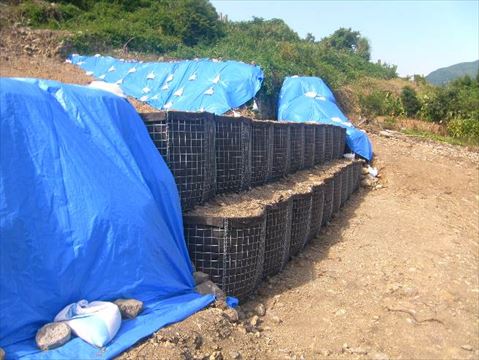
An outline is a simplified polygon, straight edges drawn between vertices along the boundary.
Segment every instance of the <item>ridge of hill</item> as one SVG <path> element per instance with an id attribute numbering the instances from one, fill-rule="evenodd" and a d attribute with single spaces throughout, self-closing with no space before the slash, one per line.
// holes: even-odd
<path id="1" fill-rule="evenodd" d="M 425 77 L 426 81 L 434 85 L 443 85 L 464 76 L 476 77 L 479 71 L 479 60 L 469 62 L 464 62 L 456 64 L 446 67 L 440 68 L 432 72 Z"/>

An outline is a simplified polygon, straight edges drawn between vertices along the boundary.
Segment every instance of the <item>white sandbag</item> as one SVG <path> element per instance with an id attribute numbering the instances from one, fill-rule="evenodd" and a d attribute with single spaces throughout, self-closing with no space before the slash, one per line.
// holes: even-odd
<path id="1" fill-rule="evenodd" d="M 103 90 L 110 92 L 116 95 L 121 97 L 126 98 L 126 96 L 119 85 L 115 83 L 116 84 L 109 83 L 102 81 L 92 81 L 88 86 L 92 88 Z"/>
<path id="2" fill-rule="evenodd" d="M 68 305 L 56 315 L 54 321 L 65 321 L 70 327 L 76 335 L 85 341 L 97 347 L 102 347 L 109 343 L 114 337 L 118 331 L 121 325 L 121 315 L 118 306 L 110 302 L 94 301 L 90 303 L 84 299 L 78 302 Z"/>

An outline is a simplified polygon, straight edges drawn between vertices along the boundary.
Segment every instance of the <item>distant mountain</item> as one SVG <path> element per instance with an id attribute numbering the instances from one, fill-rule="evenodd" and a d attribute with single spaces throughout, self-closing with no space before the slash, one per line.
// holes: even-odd
<path id="1" fill-rule="evenodd" d="M 435 85 L 442 85 L 454 80 L 457 78 L 467 75 L 474 77 L 476 76 L 479 70 L 479 60 L 476 61 L 460 63 L 453 65 L 435 70 L 425 77 L 428 82 Z"/>

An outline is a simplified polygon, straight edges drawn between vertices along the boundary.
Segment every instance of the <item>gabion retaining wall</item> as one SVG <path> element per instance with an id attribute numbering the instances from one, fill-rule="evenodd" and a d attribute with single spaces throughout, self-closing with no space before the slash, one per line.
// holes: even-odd
<path id="1" fill-rule="evenodd" d="M 320 229 L 322 225 L 323 218 L 324 202 L 324 188 L 325 188 L 324 184 L 319 184 L 312 187 L 312 201 L 311 214 L 310 229 L 308 239 L 308 241 L 314 238 L 318 234 Z"/>
<path id="2" fill-rule="evenodd" d="M 340 170 L 341 183 L 341 205 L 342 207 L 348 198 L 349 192 L 349 191 L 349 167 L 345 167 Z"/>
<path id="3" fill-rule="evenodd" d="M 304 168 L 304 161 L 305 139 L 305 125 L 302 123 L 290 123 L 290 160 L 289 173 L 293 173 Z"/>
<path id="4" fill-rule="evenodd" d="M 326 226 L 327 222 L 331 220 L 333 212 L 334 187 L 334 181 L 333 177 L 331 177 L 324 180 L 324 204 L 323 211 L 322 226 Z"/>
<path id="5" fill-rule="evenodd" d="M 315 144 L 316 146 L 315 139 L 315 134 L 317 126 L 312 124 L 305 124 L 304 127 L 304 164 L 303 168 L 312 168 L 315 164 Z"/>
<path id="6" fill-rule="evenodd" d="M 325 162 L 330 162 L 333 158 L 333 126 L 329 125 L 324 125 L 325 127 L 325 139 L 324 154 L 324 158 Z"/>
<path id="7" fill-rule="evenodd" d="M 252 121 L 251 160 L 251 186 L 256 186 L 261 185 L 270 179 L 272 173 L 273 163 L 273 127 L 271 122 L 263 121 Z"/>
<path id="8" fill-rule="evenodd" d="M 289 257 L 290 238 L 292 215 L 292 199 L 287 199 L 275 204 L 266 206 L 265 211 L 266 220 L 265 243 L 265 247 L 263 273 L 263 277 L 270 276 L 280 272 L 287 261 Z"/>
<path id="9" fill-rule="evenodd" d="M 272 124 L 273 128 L 273 154 L 272 169 L 271 180 L 278 179 L 288 174 L 289 170 L 290 162 L 290 127 L 288 123 L 282 123 L 278 122 Z"/>
<path id="10" fill-rule="evenodd" d="M 236 219 L 184 216 L 185 238 L 191 259 L 197 270 L 204 272 L 227 294 L 243 299 L 254 290 L 263 272 L 263 268 L 265 245 L 265 230 L 266 220 L 264 214 L 260 216 Z"/>
<path id="11" fill-rule="evenodd" d="M 348 186 L 348 194 L 347 199 L 349 199 L 354 190 L 355 174 L 354 167 L 354 163 L 352 163 L 347 167 L 348 171 L 348 181 L 349 179 Z"/>
<path id="12" fill-rule="evenodd" d="M 311 220 L 312 196 L 312 191 L 304 194 L 297 194 L 292 196 L 292 217 L 291 230 L 290 245 L 289 256 L 295 256 L 302 250 L 308 239 Z"/>
<path id="13" fill-rule="evenodd" d="M 339 211 L 341 204 L 342 195 L 341 194 L 342 187 L 341 182 L 342 179 L 341 172 L 336 172 L 333 177 L 333 184 L 334 182 L 333 189 L 333 214 L 337 213 Z"/>
<path id="14" fill-rule="evenodd" d="M 346 129 L 341 127 L 340 126 L 341 131 L 340 134 L 340 138 L 338 143 L 339 151 L 339 158 L 343 158 L 342 157 L 345 152 L 346 144 Z"/>
<path id="15" fill-rule="evenodd" d="M 319 124 L 314 126 L 315 130 L 315 153 L 314 160 L 315 164 L 324 164 L 325 162 L 325 152 L 326 130 L 326 126 L 321 124 Z"/>
<path id="16" fill-rule="evenodd" d="M 251 149 L 252 127 L 251 120 L 244 118 L 239 118 L 223 116 L 215 116 L 216 134 L 215 140 L 216 156 L 216 194 L 228 192 L 237 192 L 249 188 L 251 181 Z"/>
<path id="17" fill-rule="evenodd" d="M 141 114 L 144 120 L 150 135 L 157 148 L 165 160 L 175 179 L 181 200 L 183 210 L 188 210 L 214 196 L 216 191 L 215 128 L 214 115 L 207 113 L 167 112 Z"/>

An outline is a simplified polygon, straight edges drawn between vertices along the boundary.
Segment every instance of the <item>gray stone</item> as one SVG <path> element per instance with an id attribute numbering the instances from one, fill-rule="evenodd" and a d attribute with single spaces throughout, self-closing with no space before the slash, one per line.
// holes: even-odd
<path id="1" fill-rule="evenodd" d="M 209 275 L 205 273 L 200 271 L 197 271 L 193 273 L 194 281 L 195 279 L 195 284 L 198 285 L 204 283 L 204 282 L 209 280 Z"/>
<path id="2" fill-rule="evenodd" d="M 1 347 L 0 349 L 0 360 L 4 360 L 5 358 L 5 352 Z"/>
<path id="3" fill-rule="evenodd" d="M 241 354 L 239 352 L 235 351 L 231 351 L 229 354 L 229 355 L 232 360 L 237 360 L 241 359 Z"/>
<path id="4" fill-rule="evenodd" d="M 261 304 L 259 304 L 255 307 L 255 311 L 258 316 L 264 316 L 266 313 L 266 309 L 264 305 L 260 303 Z"/>
<path id="5" fill-rule="evenodd" d="M 283 321 L 277 316 L 273 316 L 272 318 L 273 322 L 277 323 L 275 324 L 279 324 Z"/>
<path id="6" fill-rule="evenodd" d="M 259 317 L 256 315 L 254 315 L 250 320 L 249 322 L 251 326 L 256 327 L 259 325 Z"/>
<path id="7" fill-rule="evenodd" d="M 216 295 L 217 299 L 221 299 L 225 298 L 225 295 L 223 291 L 215 284 L 212 281 L 208 280 L 196 286 L 196 291 L 202 295 L 211 294 Z"/>
<path id="8" fill-rule="evenodd" d="M 469 351 L 473 351 L 473 347 L 470 345 L 463 345 L 460 347 L 464 350 Z"/>
<path id="9" fill-rule="evenodd" d="M 69 326 L 64 322 L 55 322 L 53 323 L 48 323 L 38 330 L 35 338 L 37 346 L 42 350 L 48 350 L 53 349 L 59 347 L 63 345 L 69 341 L 71 337 L 71 330 Z"/>
<path id="10" fill-rule="evenodd" d="M 230 322 L 235 323 L 239 321 L 239 316 L 238 312 L 235 309 L 229 308 L 223 312 L 223 314 Z"/>
<path id="11" fill-rule="evenodd" d="M 113 302 L 119 307 L 120 312 L 123 319 L 131 319 L 136 318 L 138 314 L 142 311 L 143 307 L 143 302 L 140 301 L 135 299 L 117 299 L 117 300 Z"/>

